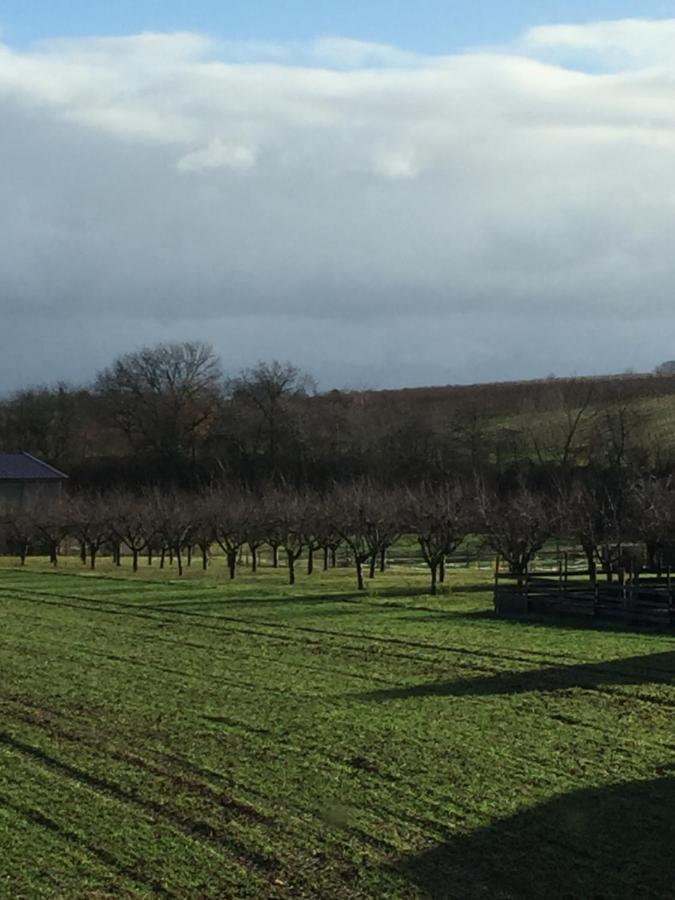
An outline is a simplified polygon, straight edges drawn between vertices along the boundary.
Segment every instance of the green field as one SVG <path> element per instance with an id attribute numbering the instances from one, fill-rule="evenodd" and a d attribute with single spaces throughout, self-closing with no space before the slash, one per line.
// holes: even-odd
<path id="1" fill-rule="evenodd" d="M 491 614 L 490 572 L 451 571 L 448 591 L 435 599 L 425 594 L 426 575 L 408 569 L 377 576 L 367 596 L 356 595 L 350 570 L 299 578 L 295 589 L 284 584 L 285 572 L 269 570 L 226 583 L 220 561 L 206 577 L 194 569 L 180 584 L 170 570 L 79 572 L 72 561 L 58 572 L 0 567 L 0 897 L 9 898 L 177 897 L 182 898 L 530 897 L 675 897 L 675 635 L 497 620 Z"/>

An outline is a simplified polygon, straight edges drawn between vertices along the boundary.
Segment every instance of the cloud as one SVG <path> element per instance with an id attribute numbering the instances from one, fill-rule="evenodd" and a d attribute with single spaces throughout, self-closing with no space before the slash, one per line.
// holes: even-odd
<path id="1" fill-rule="evenodd" d="M 429 58 L 390 45 L 335 37 L 323 37 L 309 44 L 309 59 L 315 60 L 318 64 L 336 68 L 355 69 L 369 67 L 406 68 L 414 66 L 429 65 Z"/>
<path id="2" fill-rule="evenodd" d="M 532 28 L 525 35 L 522 42 L 524 48 L 536 51 L 576 54 L 579 59 L 594 59 L 613 67 L 630 66 L 665 66 L 672 68 L 675 44 L 675 19 L 646 20 L 640 19 L 624 19 L 612 21 L 603 21 L 582 25 L 551 25 Z"/>
<path id="3" fill-rule="evenodd" d="M 625 22 L 532 29 L 512 48 L 427 58 L 395 48 L 336 38 L 295 45 L 227 44 L 199 34 L 144 35 L 113 39 L 51 41 L 23 51 L 0 45 L 0 254 L 4 384 L 82 375 L 117 352 L 158 337 L 204 336 L 236 365 L 265 356 L 292 358 L 327 382 L 413 383 L 646 367 L 672 356 L 675 204 L 675 62 L 664 50 L 673 36 L 673 22 Z"/>
<path id="4" fill-rule="evenodd" d="M 179 159 L 177 165 L 178 170 L 182 172 L 198 172 L 222 168 L 229 169 L 236 172 L 246 172 L 255 167 L 257 154 L 255 148 L 243 145 L 229 144 L 216 137 L 204 148 L 192 151 Z"/>

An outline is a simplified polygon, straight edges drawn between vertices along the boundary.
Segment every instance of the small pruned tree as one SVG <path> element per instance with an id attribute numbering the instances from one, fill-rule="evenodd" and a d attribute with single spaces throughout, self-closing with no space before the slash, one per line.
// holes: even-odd
<path id="1" fill-rule="evenodd" d="M 40 514 L 35 504 L 28 502 L 13 510 L 7 510 L 0 523 L 2 532 L 7 542 L 9 549 L 19 557 L 21 565 L 24 566 L 32 544 L 38 532 L 37 520 Z"/>
<path id="2" fill-rule="evenodd" d="M 102 548 L 112 537 L 112 523 L 111 508 L 108 499 L 99 494 L 79 494 L 68 499 L 67 506 L 67 532 L 78 541 L 82 550 L 82 561 L 85 562 L 88 554 L 90 569 L 95 570 L 98 553 Z"/>
<path id="3" fill-rule="evenodd" d="M 375 507 L 376 503 L 373 490 L 368 484 L 358 484 L 336 487 L 329 501 L 335 529 L 349 549 L 355 566 L 358 591 L 366 590 L 363 574 L 363 568 L 373 554 L 373 533 L 376 516 Z"/>
<path id="4" fill-rule="evenodd" d="M 629 496 L 631 529 L 636 537 L 644 544 L 649 568 L 661 572 L 664 551 L 675 542 L 675 492 L 671 478 L 664 479 L 642 476 L 633 481 L 629 489 Z"/>
<path id="5" fill-rule="evenodd" d="M 138 565 L 139 555 L 147 549 L 153 540 L 155 532 L 150 515 L 150 506 L 147 496 L 143 495 L 138 496 L 121 493 L 109 497 L 111 529 L 118 542 L 123 543 L 129 550 L 132 555 L 132 568 L 134 572 L 138 572 Z"/>
<path id="6" fill-rule="evenodd" d="M 568 534 L 578 541 L 586 557 L 591 579 L 595 580 L 598 563 L 608 582 L 613 581 L 613 575 L 619 564 L 623 544 L 632 530 L 630 521 L 631 515 L 627 501 L 627 493 L 622 484 L 613 486 L 598 480 L 574 483 L 569 490 L 561 493 L 557 506 L 557 510 L 561 531 Z"/>
<path id="7" fill-rule="evenodd" d="M 292 493 L 278 491 L 275 496 L 276 511 L 273 522 L 273 528 L 286 557 L 290 584 L 295 584 L 295 564 L 300 557 L 305 546 L 306 516 L 307 505 L 302 498 Z"/>
<path id="8" fill-rule="evenodd" d="M 526 487 L 522 486 L 501 496 L 481 486 L 477 492 L 477 507 L 481 529 L 487 545 L 509 564 L 509 572 L 521 579 L 527 572 L 529 564 L 548 538 L 555 532 L 556 518 L 553 508 L 542 497 Z"/>
<path id="9" fill-rule="evenodd" d="M 191 537 L 195 521 L 195 509 L 193 499 L 190 495 L 174 491 L 163 493 L 156 491 L 150 495 L 149 508 L 155 531 L 159 538 L 164 548 L 168 550 L 176 562 L 179 576 L 184 575 L 183 553 Z"/>
<path id="10" fill-rule="evenodd" d="M 47 544 L 50 562 L 55 568 L 58 564 L 59 551 L 62 542 L 68 534 L 71 522 L 69 511 L 69 502 L 64 495 L 57 498 L 44 498 L 42 503 L 37 497 L 34 504 L 36 533 Z"/>
<path id="11" fill-rule="evenodd" d="M 235 579 L 238 555 L 241 547 L 246 544 L 248 537 L 250 498 L 240 492 L 230 488 L 225 488 L 212 492 L 207 501 L 211 526 L 213 537 L 226 556 L 230 579 Z"/>
<path id="12" fill-rule="evenodd" d="M 459 486 L 447 484 L 439 487 L 423 484 L 418 489 L 407 492 L 406 517 L 407 528 L 416 535 L 425 562 L 429 568 L 431 576 L 430 592 L 434 596 L 437 592 L 438 577 L 443 569 L 446 557 L 455 551 L 465 538 L 468 526 L 467 503 L 465 493 Z"/>

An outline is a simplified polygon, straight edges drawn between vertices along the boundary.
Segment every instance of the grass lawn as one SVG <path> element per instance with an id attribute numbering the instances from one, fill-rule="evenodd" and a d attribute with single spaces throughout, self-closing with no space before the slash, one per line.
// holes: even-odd
<path id="1" fill-rule="evenodd" d="M 207 576 L 193 568 L 180 584 L 172 571 L 142 568 L 136 577 L 105 564 L 92 576 L 71 561 L 54 574 L 37 561 L 22 572 L 5 561 L 0 570 L 0 898 L 258 898 L 293 897 L 624 898 L 675 897 L 675 634 L 494 619 L 489 571 L 450 570 L 448 591 L 435 599 L 425 594 L 426 575 L 409 569 L 378 575 L 367 596 L 356 595 L 352 571 L 315 574 L 289 589 L 282 569 L 226 582 L 221 560 Z"/>

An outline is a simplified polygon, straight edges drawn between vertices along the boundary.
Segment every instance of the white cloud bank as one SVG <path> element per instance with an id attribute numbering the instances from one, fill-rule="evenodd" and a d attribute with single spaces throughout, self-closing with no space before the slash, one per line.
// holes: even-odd
<path id="1" fill-rule="evenodd" d="M 412 383 L 645 367 L 673 355 L 675 255 L 675 21 L 630 21 L 531 29 L 514 48 L 426 59 L 393 47 L 327 37 L 308 45 L 223 44 L 202 35 L 178 34 L 48 42 L 22 52 L 0 44 L 0 389 L 25 381 L 86 376 L 112 353 L 158 338 L 205 337 L 236 367 L 266 356 L 289 357 L 330 382 Z"/>

